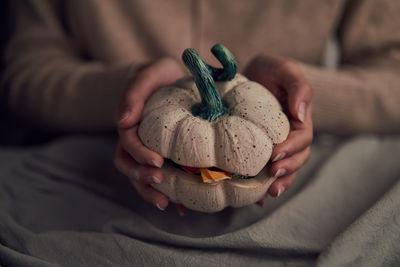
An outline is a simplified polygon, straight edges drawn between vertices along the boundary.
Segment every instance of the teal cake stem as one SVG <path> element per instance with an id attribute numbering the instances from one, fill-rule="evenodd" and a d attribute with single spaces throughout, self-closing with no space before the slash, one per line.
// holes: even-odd
<path id="1" fill-rule="evenodd" d="M 185 64 L 191 72 L 194 78 L 195 82 L 200 94 L 202 100 L 201 105 L 195 105 L 193 108 L 193 115 L 199 116 L 204 119 L 209 121 L 213 121 L 224 115 L 226 112 L 219 94 L 215 86 L 214 80 L 210 71 L 208 67 L 197 52 L 193 49 L 189 48 L 184 51 L 182 58 Z"/>
<path id="2" fill-rule="evenodd" d="M 216 88 L 214 81 L 227 81 L 233 79 L 236 73 L 236 63 L 232 54 L 221 44 L 216 44 L 211 51 L 221 63 L 223 67 L 222 69 L 213 67 L 206 64 L 195 50 L 190 48 L 183 51 L 182 59 L 185 64 L 193 75 L 195 82 L 200 94 L 202 102 L 194 106 L 192 111 L 194 116 L 199 116 L 204 119 L 210 121 L 214 121 L 227 113 L 226 109 Z"/>
<path id="3" fill-rule="evenodd" d="M 236 61 L 233 55 L 232 54 L 224 45 L 220 44 L 215 44 L 212 48 L 211 50 L 212 54 L 216 57 L 223 67 L 224 68 L 216 68 L 212 66 L 208 65 L 207 65 L 210 70 L 213 77 L 215 81 L 228 81 L 232 80 L 235 76 L 237 72 L 237 66 Z"/>

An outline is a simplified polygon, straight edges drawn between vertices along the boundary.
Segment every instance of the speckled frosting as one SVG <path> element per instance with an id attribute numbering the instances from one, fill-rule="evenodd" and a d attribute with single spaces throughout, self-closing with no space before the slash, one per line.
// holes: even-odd
<path id="1" fill-rule="evenodd" d="M 203 119 L 192 115 L 192 106 L 201 101 L 199 94 L 193 79 L 189 78 L 179 81 L 175 86 L 159 90 L 153 94 L 146 104 L 139 129 L 139 135 L 143 143 L 152 150 L 180 165 L 203 168 L 208 167 L 216 167 L 234 173 L 250 176 L 256 176 L 263 168 L 270 158 L 274 144 L 280 143 L 287 138 L 290 127 L 289 122 L 276 98 L 263 86 L 255 82 L 250 81 L 242 75 L 237 74 L 233 80 L 226 82 L 217 82 L 216 86 L 221 96 L 222 100 L 228 108 L 228 114 L 212 122 Z"/>

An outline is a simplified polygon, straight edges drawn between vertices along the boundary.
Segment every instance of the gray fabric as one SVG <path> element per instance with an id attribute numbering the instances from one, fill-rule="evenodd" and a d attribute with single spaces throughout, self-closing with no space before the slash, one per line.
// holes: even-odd
<path id="1" fill-rule="evenodd" d="M 216 214 L 205 214 L 189 211 L 181 218 L 171 204 L 164 213 L 146 203 L 138 196 L 125 177 L 119 174 L 113 167 L 113 155 L 116 140 L 110 137 L 71 136 L 40 147 L 25 149 L 0 149 L 0 263 L 4 266 L 250 266 L 308 266 L 317 264 L 323 266 L 395 266 L 400 264 L 400 211 L 400 137 L 385 137 L 363 136 L 342 140 L 332 136 L 324 135 L 316 137 L 312 150 L 313 155 L 310 161 L 302 170 L 290 190 L 277 199 L 267 198 L 264 208 L 255 205 L 238 209 L 228 209 Z"/>

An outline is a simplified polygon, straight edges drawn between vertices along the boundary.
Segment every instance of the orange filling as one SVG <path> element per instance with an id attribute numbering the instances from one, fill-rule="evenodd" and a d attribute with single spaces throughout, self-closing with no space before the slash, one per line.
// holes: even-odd
<path id="1" fill-rule="evenodd" d="M 227 179 L 231 179 L 232 177 L 231 173 L 225 171 L 219 170 L 213 170 L 206 168 L 198 168 L 182 166 L 183 169 L 187 172 L 191 174 L 200 174 L 201 178 L 204 183 L 214 183 Z"/>
<path id="2" fill-rule="evenodd" d="M 200 169 L 201 176 L 203 180 L 204 183 L 215 183 L 222 180 L 231 179 L 231 173 L 224 171 L 220 170 L 216 171 L 208 169 Z"/>

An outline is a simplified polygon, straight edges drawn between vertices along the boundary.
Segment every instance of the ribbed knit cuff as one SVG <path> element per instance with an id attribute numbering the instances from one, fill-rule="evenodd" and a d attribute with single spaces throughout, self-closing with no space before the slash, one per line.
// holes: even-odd
<path id="1" fill-rule="evenodd" d="M 79 99 L 76 99 L 76 105 L 81 108 L 81 116 L 73 116 L 76 120 L 72 121 L 72 128 L 79 130 L 90 130 L 110 129 L 115 127 L 115 119 L 114 117 L 116 108 L 121 99 L 121 95 L 127 86 L 130 78 L 135 73 L 136 67 L 135 65 L 123 65 L 125 66 L 108 67 L 85 74 L 77 83 L 76 88 L 80 88 Z"/>
<path id="2" fill-rule="evenodd" d="M 373 118 L 369 117 L 363 107 L 363 100 L 367 101 L 368 95 L 363 89 L 359 79 L 354 78 L 351 74 L 343 71 L 339 71 L 315 67 L 307 64 L 299 63 L 300 66 L 306 78 L 309 82 L 313 90 L 313 111 L 312 115 L 314 124 L 314 129 L 317 131 L 339 134 L 350 134 L 364 130 Z"/>

